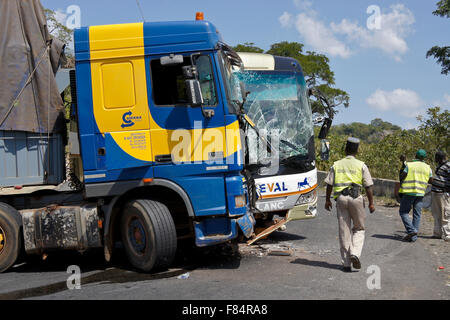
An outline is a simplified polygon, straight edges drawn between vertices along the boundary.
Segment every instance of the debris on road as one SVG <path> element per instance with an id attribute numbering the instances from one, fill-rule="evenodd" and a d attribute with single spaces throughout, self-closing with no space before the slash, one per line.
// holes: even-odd
<path id="1" fill-rule="evenodd" d="M 190 274 L 189 272 L 187 273 L 185 273 L 177 277 L 177 279 L 185 280 L 189 278 Z"/>
<path id="2" fill-rule="evenodd" d="M 292 254 L 291 250 L 270 250 L 268 253 L 268 255 L 273 256 L 291 256 Z"/>

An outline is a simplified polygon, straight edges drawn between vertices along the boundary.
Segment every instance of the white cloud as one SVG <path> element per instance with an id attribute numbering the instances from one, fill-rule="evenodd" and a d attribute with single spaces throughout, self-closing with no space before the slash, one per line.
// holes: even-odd
<path id="1" fill-rule="evenodd" d="M 380 29 L 374 28 L 370 29 L 355 22 L 343 19 L 338 23 L 332 22 L 328 25 L 320 19 L 317 12 L 313 10 L 311 1 L 307 0 L 294 0 L 294 3 L 301 13 L 297 15 L 295 23 L 297 30 L 304 40 L 306 44 L 311 46 L 314 50 L 329 54 L 333 56 L 339 56 L 343 58 L 348 58 L 355 51 L 356 47 L 378 49 L 392 57 L 397 61 L 401 61 L 402 57 L 409 49 L 406 38 L 412 31 L 412 27 L 415 22 L 414 14 L 404 4 L 395 4 L 390 7 L 390 11 L 384 13 L 380 13 Z M 291 14 L 285 12 L 279 18 L 280 24 L 284 27 L 288 26 L 291 22 L 292 18 Z"/>
<path id="2" fill-rule="evenodd" d="M 304 39 L 307 44 L 313 47 L 317 51 L 329 54 L 332 56 L 339 56 L 343 58 L 348 58 L 352 53 L 350 49 L 342 42 L 337 39 L 332 32 L 323 22 L 319 20 L 318 21 L 314 15 L 302 13 L 297 16 L 296 25 L 297 30 Z"/>
<path id="3" fill-rule="evenodd" d="M 364 48 L 374 48 L 379 49 L 392 56 L 395 60 L 400 61 L 402 55 L 406 53 L 409 49 L 405 37 L 412 32 L 412 26 L 415 22 L 414 14 L 402 4 L 391 5 L 391 11 L 380 16 L 380 28 L 369 30 L 368 28 L 361 26 L 357 23 L 348 21 L 347 19 L 343 19 L 339 24 L 331 23 L 330 26 L 334 33 L 345 35 L 350 42 L 355 42 L 360 46 Z"/>
<path id="4" fill-rule="evenodd" d="M 292 15 L 290 13 L 286 12 L 285 12 L 279 17 L 279 21 L 282 27 L 287 27 L 291 25 L 292 19 Z"/>
<path id="5" fill-rule="evenodd" d="M 381 111 L 388 111 L 396 113 L 406 117 L 413 118 L 419 115 L 423 110 L 425 104 L 420 97 L 415 91 L 407 89 L 396 89 L 392 91 L 385 91 L 378 89 L 372 95 L 368 97 L 366 101 L 368 105 L 372 107 Z"/>

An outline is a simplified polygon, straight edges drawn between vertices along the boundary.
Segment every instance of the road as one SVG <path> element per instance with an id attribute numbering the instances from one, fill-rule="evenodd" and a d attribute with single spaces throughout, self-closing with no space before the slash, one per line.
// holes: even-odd
<path id="1" fill-rule="evenodd" d="M 103 262 L 101 251 L 84 254 L 72 253 L 50 254 L 46 260 L 34 259 L 26 263 L 18 265 L 0 276 L 0 299 L 158 299 L 167 300 L 190 299 L 216 299 L 220 300 L 239 299 L 280 299 L 284 300 L 327 299 L 450 299 L 450 243 L 430 238 L 432 222 L 429 214 L 424 214 L 419 239 L 416 243 L 406 243 L 401 241 L 404 231 L 398 213 L 398 207 L 377 206 L 377 210 L 373 215 L 367 212 L 366 227 L 366 239 L 361 260 L 363 269 L 350 273 L 341 272 L 335 208 L 331 213 L 324 210 L 324 194 L 319 197 L 319 214 L 314 220 L 290 222 L 286 231 L 273 233 L 270 237 L 250 247 L 240 243 L 238 251 L 232 251 L 230 246 L 195 251 L 190 258 L 179 259 L 174 267 L 168 271 L 155 274 L 143 274 L 132 271 L 124 259 L 119 257 L 113 265 Z M 82 271 L 81 289 L 67 290 L 66 281 L 69 276 L 66 269 L 70 265 L 78 265 Z M 274 255 L 278 252 L 287 252 L 291 255 Z"/>

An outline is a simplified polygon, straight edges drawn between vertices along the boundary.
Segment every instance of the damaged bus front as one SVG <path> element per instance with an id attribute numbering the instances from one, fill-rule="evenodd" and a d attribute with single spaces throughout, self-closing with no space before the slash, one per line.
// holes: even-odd
<path id="1" fill-rule="evenodd" d="M 311 106 L 309 101 L 308 92 L 301 66 L 295 59 L 264 54 L 244 53 L 238 53 L 243 62 L 244 69 L 236 72 L 237 76 L 245 85 L 245 89 L 248 93 L 244 108 L 249 119 L 247 129 L 247 146 L 246 163 L 254 182 L 256 195 L 253 208 L 254 214 L 257 219 L 261 232 L 254 241 L 278 229 L 289 221 L 314 218 L 316 214 L 317 196 L 317 171 L 315 165 L 314 133 Z M 280 219 L 274 220 L 274 216 L 279 216 Z"/>

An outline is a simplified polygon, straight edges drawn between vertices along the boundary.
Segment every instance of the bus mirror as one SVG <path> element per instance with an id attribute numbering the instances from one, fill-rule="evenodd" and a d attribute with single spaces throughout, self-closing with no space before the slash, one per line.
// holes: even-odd
<path id="1" fill-rule="evenodd" d="M 324 122 L 325 118 L 320 116 L 313 119 L 314 126 L 315 125 L 319 124 L 323 122 Z"/>
<path id="2" fill-rule="evenodd" d="M 185 81 L 187 93 L 189 100 L 189 102 L 193 108 L 194 107 L 202 106 L 204 102 L 203 99 L 200 84 L 198 80 L 194 80 L 190 79 Z"/>
<path id="3" fill-rule="evenodd" d="M 325 120 L 324 118 L 324 122 L 319 133 L 318 139 L 325 139 L 327 136 L 331 127 L 332 121 L 330 118 L 326 118 Z"/>
<path id="4" fill-rule="evenodd" d="M 329 159 L 330 149 L 330 144 L 328 140 L 324 139 L 322 139 L 321 142 L 321 152 L 320 154 L 321 160 L 326 161 L 330 160 Z"/>
<path id="5" fill-rule="evenodd" d="M 251 92 L 246 91 L 245 83 L 241 82 L 238 84 L 240 85 L 240 89 L 243 101 L 246 101 L 247 95 Z"/>
<path id="6" fill-rule="evenodd" d="M 184 60 L 182 55 L 177 55 L 171 54 L 168 56 L 164 56 L 160 58 L 160 64 L 164 66 L 169 65 L 171 65 L 182 64 Z"/>

